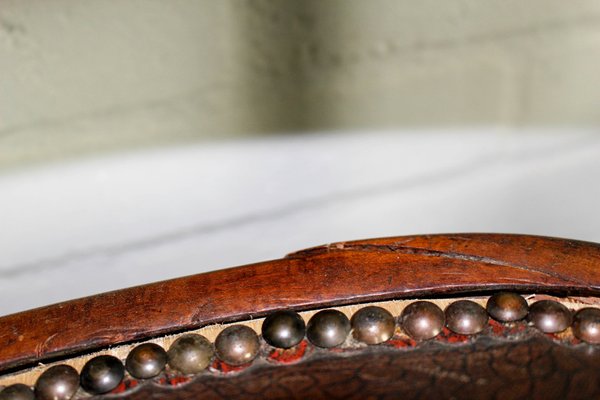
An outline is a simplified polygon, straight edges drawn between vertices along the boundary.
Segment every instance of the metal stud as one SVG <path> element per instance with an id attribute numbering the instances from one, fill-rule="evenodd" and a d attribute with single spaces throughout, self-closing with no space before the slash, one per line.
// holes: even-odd
<path id="1" fill-rule="evenodd" d="M 438 335 L 444 326 L 445 322 L 444 312 L 435 304 L 427 301 L 417 301 L 407 306 L 403 311 L 400 318 L 402 328 L 411 338 L 418 340 L 423 340 L 430 339 Z"/>
<path id="2" fill-rule="evenodd" d="M 530 306 L 528 319 L 536 328 L 545 333 L 555 333 L 564 331 L 572 324 L 572 315 L 569 309 L 563 305 L 555 301 L 549 300 L 542 300 L 534 303 Z"/>
<path id="3" fill-rule="evenodd" d="M 500 292 L 490 297 L 487 302 L 486 309 L 490 316 L 495 319 L 502 322 L 512 322 L 520 320 L 527 316 L 529 308 L 525 299 L 521 296 L 515 293 L 507 292 Z"/>
<path id="4" fill-rule="evenodd" d="M 260 341 L 255 331 L 244 325 L 233 325 L 221 331 L 217 337 L 214 347 L 204 336 L 193 334 L 181 335 L 171 346 L 168 353 L 158 344 L 148 343 L 137 346 L 129 353 L 124 367 L 120 360 L 112 356 L 104 355 L 92 358 L 84 365 L 80 376 L 72 366 L 58 365 L 49 368 L 38 377 L 34 390 L 23 384 L 14 384 L 0 390 L 0 400 L 69 400 L 76 396 L 80 384 L 83 389 L 92 394 L 108 393 L 121 383 L 125 369 L 135 378 L 144 379 L 151 378 L 161 373 L 167 363 L 174 369 L 185 374 L 199 373 L 208 367 L 215 353 L 223 361 L 231 365 L 243 365 L 253 360 L 260 352 Z M 426 301 L 417 301 L 410 304 L 404 309 L 399 319 L 402 329 L 412 338 L 418 340 L 431 339 L 440 333 L 444 325 L 454 332 L 467 335 L 481 332 L 487 325 L 488 315 L 501 322 L 519 321 L 527 316 L 529 322 L 544 333 L 560 333 L 571 326 L 574 336 L 587 343 L 600 344 L 600 308 L 583 308 L 573 316 L 569 309 L 557 301 L 541 300 L 529 306 L 523 297 L 515 293 L 501 292 L 489 297 L 485 309 L 477 303 L 469 300 L 459 300 L 452 303 L 443 311 L 434 303 Z M 313 345 L 328 348 L 343 344 L 351 330 L 355 339 L 367 344 L 377 344 L 389 340 L 395 333 L 395 318 L 382 307 L 368 306 L 355 312 L 350 321 L 342 312 L 331 309 L 316 312 L 306 325 L 300 315 L 292 311 L 278 311 L 266 317 L 262 326 L 262 335 L 266 342 L 278 348 L 290 348 L 301 342 L 305 335 Z"/>
<path id="5" fill-rule="evenodd" d="M 576 312 L 573 319 L 572 329 L 575 336 L 579 339 L 588 343 L 596 344 L 600 344 L 600 309 L 594 308 L 583 308 Z"/>
<path id="6" fill-rule="evenodd" d="M 35 400 L 34 392 L 29 386 L 22 384 L 18 383 L 9 386 L 0 391 L 0 400 Z"/>
<path id="7" fill-rule="evenodd" d="M 272 346 L 280 348 L 290 348 L 301 342 L 305 335 L 306 328 L 305 323 L 301 316 L 295 312 L 287 310 L 281 310 L 273 313 L 266 317 L 262 325 L 262 335 L 265 341 Z"/>
<path id="8" fill-rule="evenodd" d="M 209 366 L 214 354 L 213 346 L 208 339 L 203 336 L 196 334 L 187 334 L 178 338 L 170 347 L 168 351 L 168 362 L 171 368 L 175 369 L 185 374 L 193 374 L 201 372 Z"/>
<path id="9" fill-rule="evenodd" d="M 117 387 L 123 379 L 124 375 L 125 369 L 120 360 L 115 357 L 107 355 L 102 355 L 93 358 L 85 364 L 81 371 L 81 386 L 88 392 L 94 394 L 100 394 L 109 392 Z"/>
<path id="10" fill-rule="evenodd" d="M 35 387 L 35 398 L 38 400 L 70 400 L 75 394 L 79 387 L 79 376 L 77 372 L 73 367 L 66 365 L 56 365 L 43 372 L 38 378 Z"/>
<path id="11" fill-rule="evenodd" d="M 258 354 L 260 347 L 259 339 L 255 331 L 249 327 L 244 325 L 234 325 L 226 328 L 220 332 L 215 341 L 215 348 L 217 356 L 226 363 L 234 366 L 241 365 L 251 362 Z"/>
<path id="12" fill-rule="evenodd" d="M 477 303 L 469 300 L 459 300 L 450 304 L 445 310 L 446 326 L 453 332 L 464 335 L 472 335 L 480 332 L 487 326 L 488 320 L 488 315 L 485 309 Z"/>
<path id="13" fill-rule="evenodd" d="M 357 340 L 370 345 L 382 343 L 388 340 L 393 336 L 395 329 L 395 320 L 391 313 L 383 308 L 375 306 L 367 306 L 357 311 L 351 318 L 351 326 L 353 330 L 353 337 Z"/>
<path id="14" fill-rule="evenodd" d="M 351 329 L 350 321 L 343 313 L 337 310 L 329 309 L 320 311 L 313 315 L 307 325 L 307 337 L 310 342 L 316 346 L 325 348 L 329 348 L 341 345 L 345 341 L 347 336 Z"/>
<path id="15" fill-rule="evenodd" d="M 127 357 L 125 364 L 128 372 L 134 377 L 140 379 L 148 379 L 156 376 L 162 372 L 167 362 L 167 355 L 165 350 L 159 345 L 152 343 L 144 343 L 134 348 Z"/>

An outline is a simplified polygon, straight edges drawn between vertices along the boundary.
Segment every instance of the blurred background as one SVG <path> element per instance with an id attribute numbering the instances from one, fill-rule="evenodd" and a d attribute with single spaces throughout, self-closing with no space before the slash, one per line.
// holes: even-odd
<path id="1" fill-rule="evenodd" d="M 353 0 L 305 1 L 221 0 L 0 0 L 0 315 L 122 287 L 280 257 L 293 250 L 329 242 L 381 236 L 467 231 L 526 233 L 600 241 L 600 134 L 600 3 L 591 0 L 574 3 L 552 0 L 478 2 L 470 0 L 431 1 Z"/>

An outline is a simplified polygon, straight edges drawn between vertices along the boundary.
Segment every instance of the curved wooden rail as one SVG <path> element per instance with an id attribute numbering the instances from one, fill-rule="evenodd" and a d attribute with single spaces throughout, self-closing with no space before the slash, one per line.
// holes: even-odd
<path id="1" fill-rule="evenodd" d="M 218 271 L 135 287 L 57 304 L 0 318 L 0 371 L 55 357 L 197 327 L 211 323 L 239 320 L 262 315 L 280 308 L 304 309 L 388 299 L 482 292 L 501 289 L 587 295 L 600 295 L 600 245 L 579 241 L 519 235 L 483 234 L 450 234 L 397 237 L 337 243 L 296 252 L 282 259 Z"/>

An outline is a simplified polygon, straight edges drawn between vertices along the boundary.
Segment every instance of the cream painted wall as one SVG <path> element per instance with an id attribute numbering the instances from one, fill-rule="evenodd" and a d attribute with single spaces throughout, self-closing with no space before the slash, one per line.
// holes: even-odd
<path id="1" fill-rule="evenodd" d="M 476 125 L 526 126 L 531 125 L 599 125 L 600 115 L 600 3 L 594 0 L 571 2 L 561 0 L 497 1 L 452 0 L 448 1 L 335 0 L 329 1 L 139 0 L 0 0 L 0 169 L 59 158 L 126 147 L 149 146 L 200 139 L 294 130 Z"/>

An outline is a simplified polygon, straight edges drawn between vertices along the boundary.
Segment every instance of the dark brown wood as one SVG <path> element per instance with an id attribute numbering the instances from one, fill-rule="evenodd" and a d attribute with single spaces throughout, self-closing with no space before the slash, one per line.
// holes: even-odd
<path id="1" fill-rule="evenodd" d="M 501 289 L 593 295 L 600 295 L 600 245 L 578 241 L 517 235 L 479 234 L 455 234 L 399 237 L 339 243 L 294 253 L 282 259 L 146 285 L 66 302 L 0 318 L 0 370 L 65 355 L 214 323 L 244 319 L 281 308 L 304 309 L 388 299 L 488 291 Z"/>

